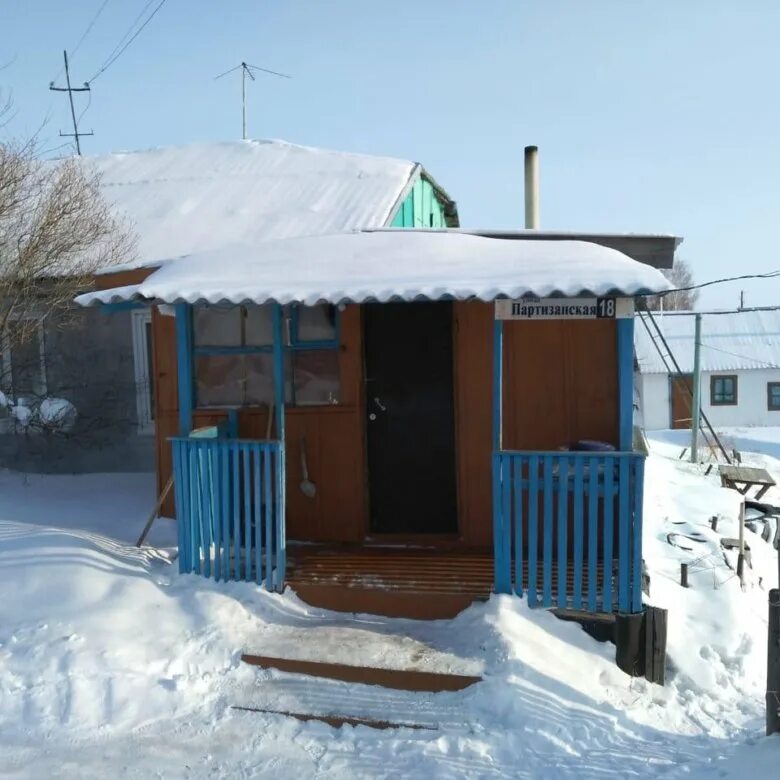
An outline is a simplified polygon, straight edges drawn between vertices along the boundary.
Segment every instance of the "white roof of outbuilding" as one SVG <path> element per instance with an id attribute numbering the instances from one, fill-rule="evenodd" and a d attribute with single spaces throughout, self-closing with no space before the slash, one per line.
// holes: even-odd
<path id="1" fill-rule="evenodd" d="M 417 166 L 411 161 L 304 147 L 281 141 L 238 141 L 215 143 L 203 143 L 82 158 L 85 165 L 94 167 L 100 173 L 102 194 L 118 214 L 126 217 L 138 238 L 138 265 L 239 243 L 251 244 L 267 240 L 385 226 Z"/>
<path id="2" fill-rule="evenodd" d="M 390 232 L 360 232 L 272 241 L 249 246 L 239 245 L 197 254 L 167 262 L 140 284 L 86 294 L 76 300 L 83 305 L 141 299 L 165 302 L 243 303 L 275 301 L 281 303 L 354 302 L 400 300 L 477 299 L 518 298 L 529 293 L 537 296 L 628 295 L 658 292 L 670 288 L 660 271 L 633 260 L 618 251 L 589 242 L 494 239 L 458 233 L 402 230 Z"/>
<path id="3" fill-rule="evenodd" d="M 701 364 L 702 371 L 709 372 L 772 368 L 780 367 L 780 310 L 747 310 L 742 311 L 702 313 Z M 656 311 L 653 315 L 682 371 L 688 373 L 693 371 L 694 336 L 695 317 L 693 312 L 661 314 Z M 640 373 L 666 373 L 666 368 L 642 323 L 637 321 L 635 325 L 635 348 Z M 653 333 L 652 323 L 647 322 Z"/>

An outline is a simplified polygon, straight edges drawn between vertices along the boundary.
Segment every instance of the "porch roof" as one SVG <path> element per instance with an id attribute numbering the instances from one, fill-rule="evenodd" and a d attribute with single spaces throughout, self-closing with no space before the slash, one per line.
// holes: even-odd
<path id="1" fill-rule="evenodd" d="M 461 233 L 405 230 L 392 232 L 358 232 L 296 238 L 225 247 L 164 262 L 143 283 L 83 294 L 75 300 L 82 305 L 131 301 L 206 303 L 330 303 L 405 300 L 477 299 L 485 301 L 523 296 L 562 297 L 617 295 L 628 296 L 657 293 L 669 289 L 669 284 L 660 271 L 634 260 L 614 249 L 582 240 L 534 240 L 489 238 Z"/>

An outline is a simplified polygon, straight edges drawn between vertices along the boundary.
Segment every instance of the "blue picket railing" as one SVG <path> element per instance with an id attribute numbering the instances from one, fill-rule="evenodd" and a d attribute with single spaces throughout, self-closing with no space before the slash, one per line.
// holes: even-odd
<path id="1" fill-rule="evenodd" d="M 642 610 L 641 574 L 642 564 L 642 515 L 644 455 L 630 452 L 533 452 L 499 451 L 493 455 L 493 495 L 495 592 L 526 595 L 530 606 L 567 608 L 595 613 L 606 612 L 636 613 Z"/>
<path id="2" fill-rule="evenodd" d="M 193 572 L 220 580 L 241 580 L 254 581 L 270 590 L 282 591 L 284 584 L 286 561 L 284 489 L 284 448 L 278 441 L 182 438 L 171 438 L 179 548 L 179 568 L 181 572 Z"/>

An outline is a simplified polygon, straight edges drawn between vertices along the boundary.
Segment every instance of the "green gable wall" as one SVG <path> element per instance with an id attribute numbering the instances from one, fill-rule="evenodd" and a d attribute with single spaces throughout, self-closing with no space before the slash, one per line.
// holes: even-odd
<path id="1" fill-rule="evenodd" d="M 441 228 L 446 227 L 444 208 L 437 198 L 433 186 L 421 176 L 415 182 L 412 188 L 389 226 L 408 228 L 428 227 Z"/>

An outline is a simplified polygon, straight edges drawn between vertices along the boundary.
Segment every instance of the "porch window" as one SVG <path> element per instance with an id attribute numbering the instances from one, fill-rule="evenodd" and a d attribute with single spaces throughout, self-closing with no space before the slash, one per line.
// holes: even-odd
<path id="1" fill-rule="evenodd" d="M 193 309 L 193 325 L 196 402 L 198 407 L 235 407 L 269 405 L 274 402 L 273 361 L 273 304 L 237 306 L 200 306 Z M 285 306 L 283 313 L 283 342 L 286 396 L 285 403 L 293 406 L 337 404 L 340 397 L 338 314 L 336 307 L 326 304 L 311 306 Z"/>
<path id="2" fill-rule="evenodd" d="M 769 382 L 767 386 L 768 411 L 780 411 L 780 382 Z"/>
<path id="3" fill-rule="evenodd" d="M 737 375 L 720 375 L 711 377 L 711 405 L 715 406 L 722 405 L 737 405 Z"/>

